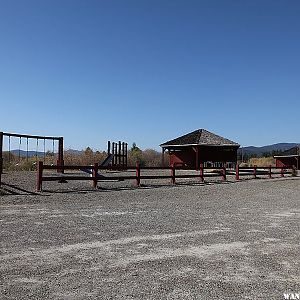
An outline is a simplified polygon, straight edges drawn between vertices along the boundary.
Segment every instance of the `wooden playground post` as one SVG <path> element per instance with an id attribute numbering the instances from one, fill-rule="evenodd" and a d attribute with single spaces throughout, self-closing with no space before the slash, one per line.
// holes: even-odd
<path id="1" fill-rule="evenodd" d="M 97 185 L 98 177 L 97 179 L 98 171 L 98 163 L 94 163 L 94 166 L 92 170 L 93 182 L 93 186 L 96 190 L 97 187 Z"/>
<path id="2" fill-rule="evenodd" d="M 125 142 L 122 142 L 122 146 L 121 150 L 122 158 L 121 163 L 123 169 L 125 165 Z"/>
<path id="3" fill-rule="evenodd" d="M 127 160 L 127 156 L 128 150 L 127 148 L 128 144 L 126 142 L 125 145 L 125 155 L 126 153 L 125 158 L 125 164 L 126 168 L 128 164 Z"/>
<path id="4" fill-rule="evenodd" d="M 201 163 L 200 166 L 199 170 L 200 174 L 200 178 L 201 182 L 204 182 L 204 172 L 203 163 Z"/>
<path id="5" fill-rule="evenodd" d="M 236 164 L 236 180 L 240 180 L 239 173 L 239 166 L 240 165 Z"/>
<path id="6" fill-rule="evenodd" d="M 140 185 L 140 166 L 139 162 L 136 162 L 136 186 L 139 187 Z"/>
<path id="7" fill-rule="evenodd" d="M 121 141 L 118 141 L 118 159 L 119 157 L 118 162 L 119 167 L 121 164 Z"/>
<path id="8" fill-rule="evenodd" d="M 42 190 L 42 184 L 43 168 L 43 161 L 39 161 L 38 164 L 37 169 L 37 173 L 36 190 L 39 192 L 43 191 Z"/>
<path id="9" fill-rule="evenodd" d="M 111 143 L 109 140 L 108 143 L 107 153 L 109 156 L 111 149 Z"/>

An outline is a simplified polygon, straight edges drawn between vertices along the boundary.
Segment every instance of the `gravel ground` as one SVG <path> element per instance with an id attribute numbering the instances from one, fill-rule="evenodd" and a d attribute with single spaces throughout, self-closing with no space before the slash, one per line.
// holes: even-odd
<path id="1" fill-rule="evenodd" d="M 89 182 L 72 182 L 65 184 L 45 183 L 43 193 L 35 193 L 35 172 L 4 173 L 3 193 L 8 194 L 0 197 L 0 299 L 284 299 L 284 293 L 300 293 L 299 229 L 300 223 L 299 178 L 245 180 L 237 183 L 231 177 L 227 183 L 212 182 L 200 185 L 196 180 L 182 180 L 175 187 L 162 181 L 152 181 L 140 188 L 132 187 L 133 182 L 112 182 L 100 183 L 101 189 L 93 190 Z"/>

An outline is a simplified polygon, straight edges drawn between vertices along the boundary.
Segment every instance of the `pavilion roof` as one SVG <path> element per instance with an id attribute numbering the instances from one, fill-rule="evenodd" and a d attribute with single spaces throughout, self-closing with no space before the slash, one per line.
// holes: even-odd
<path id="1" fill-rule="evenodd" d="M 172 140 L 170 140 L 160 145 L 163 148 L 181 146 L 195 146 L 199 145 L 206 146 L 234 146 L 238 147 L 241 146 L 237 143 L 225 138 L 215 134 L 207 130 L 203 129 L 199 129 L 179 137 Z"/>

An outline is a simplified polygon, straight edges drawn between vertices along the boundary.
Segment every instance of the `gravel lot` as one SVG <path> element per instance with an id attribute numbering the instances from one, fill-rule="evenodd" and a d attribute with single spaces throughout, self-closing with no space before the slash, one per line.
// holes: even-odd
<path id="1" fill-rule="evenodd" d="M 132 182 L 112 182 L 100 183 L 100 190 L 92 190 L 90 182 L 72 182 L 65 184 L 45 183 L 43 193 L 35 193 L 35 172 L 4 173 L 4 186 L 2 192 L 9 195 L 0 196 L 0 299 L 202 299 L 284 299 L 283 293 L 300 293 L 300 287 L 300 196 L 300 178 L 245 180 L 237 183 L 230 178 L 228 182 L 200 184 L 195 181 L 182 181 L 174 186 L 154 181 L 140 188 L 132 188 Z"/>

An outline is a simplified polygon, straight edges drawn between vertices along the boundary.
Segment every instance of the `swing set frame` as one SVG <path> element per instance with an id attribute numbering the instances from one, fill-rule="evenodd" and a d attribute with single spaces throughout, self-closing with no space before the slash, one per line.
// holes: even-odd
<path id="1" fill-rule="evenodd" d="M 55 141 L 58 141 L 58 147 L 57 151 L 58 155 L 57 164 L 57 172 L 62 173 L 63 173 L 64 157 L 63 151 L 64 139 L 63 137 L 43 136 L 34 135 L 18 134 L 14 133 L 0 132 L 0 187 L 1 185 L 1 176 L 3 172 L 3 150 L 4 138 L 8 136 L 9 142 L 9 149 L 10 147 L 10 141 L 11 137 L 19 138 L 20 139 L 19 144 L 19 159 L 20 157 L 20 150 L 22 137 L 26 139 L 27 150 L 27 154 L 26 156 L 28 160 L 28 139 L 35 139 L 37 144 L 37 149 L 39 140 L 45 141 L 44 142 L 44 158 L 45 156 L 45 142 L 46 140 L 50 140 L 53 142 L 53 146 Z M 10 155 L 10 148 L 9 150 L 9 157 Z M 38 148 L 37 150 L 36 148 L 36 154 L 37 152 Z"/>

